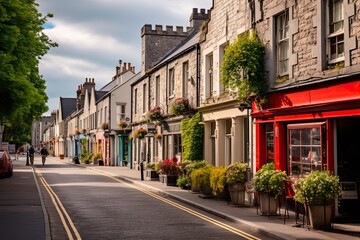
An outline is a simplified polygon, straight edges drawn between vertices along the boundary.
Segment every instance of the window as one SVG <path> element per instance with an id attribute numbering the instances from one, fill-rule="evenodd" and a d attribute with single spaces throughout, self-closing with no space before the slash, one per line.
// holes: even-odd
<path id="1" fill-rule="evenodd" d="M 146 88 L 147 84 L 145 83 L 143 86 L 143 97 L 142 95 L 143 99 L 142 98 L 143 102 L 142 107 L 143 109 L 143 113 L 147 112 L 146 111 Z"/>
<path id="2" fill-rule="evenodd" d="M 188 89 L 189 73 L 189 62 L 187 61 L 183 63 L 183 97 L 187 97 L 188 93 Z"/>
<path id="3" fill-rule="evenodd" d="M 274 136 L 273 123 L 267 123 L 266 125 L 265 123 L 266 139 L 266 157 L 267 163 L 272 162 L 274 162 Z"/>
<path id="4" fill-rule="evenodd" d="M 181 138 L 181 134 L 175 134 L 174 136 L 173 134 L 174 140 L 174 155 L 177 156 L 175 155 L 180 154 L 181 156 L 182 152 L 182 147 Z"/>
<path id="5" fill-rule="evenodd" d="M 116 121 L 117 123 L 120 122 L 121 119 L 125 119 L 125 104 L 117 104 L 116 107 Z"/>
<path id="6" fill-rule="evenodd" d="M 159 106 L 160 106 L 160 75 L 156 77 L 156 97 L 155 102 L 156 104 L 154 105 Z"/>
<path id="7" fill-rule="evenodd" d="M 211 127 L 210 125 L 211 130 L 210 134 L 211 148 L 211 164 L 215 166 L 215 158 L 216 148 L 215 144 L 216 134 L 215 135 L 216 129 L 216 124 L 215 122 L 211 122 Z"/>
<path id="8" fill-rule="evenodd" d="M 343 0 L 329 0 L 328 10 L 329 16 L 329 33 L 328 37 L 329 47 L 329 64 L 345 60 L 344 59 L 344 25 L 343 4 Z"/>
<path id="9" fill-rule="evenodd" d="M 326 162 L 326 152 L 325 123 L 311 123 L 309 124 L 296 124 L 288 125 L 289 143 L 289 168 L 290 174 L 294 175 L 298 175 L 302 176 L 307 175 L 313 171 L 323 169 Z"/>
<path id="10" fill-rule="evenodd" d="M 289 62 L 288 64 L 289 58 L 289 15 L 288 11 L 285 11 L 285 12 L 281 14 L 276 17 L 276 26 L 277 34 L 276 32 L 277 46 L 277 72 L 278 76 L 288 75 Z"/>
<path id="11" fill-rule="evenodd" d="M 136 115 L 137 113 L 137 101 L 138 95 L 137 97 L 138 93 L 137 95 L 137 89 L 135 89 L 134 98 L 134 111 Z"/>
<path id="12" fill-rule="evenodd" d="M 104 113 L 104 122 L 108 123 L 106 122 L 108 122 L 107 113 L 107 106 L 105 106 Z"/>
<path id="13" fill-rule="evenodd" d="M 174 94 L 174 90 L 175 78 L 174 80 L 175 76 L 175 69 L 173 68 L 172 67 L 169 71 L 169 93 L 168 91 L 169 97 L 172 97 Z"/>
<path id="14" fill-rule="evenodd" d="M 214 96 L 215 92 L 214 86 L 213 71 L 213 54 L 210 54 L 206 56 L 206 73 L 209 92 L 209 95 L 210 97 Z"/>

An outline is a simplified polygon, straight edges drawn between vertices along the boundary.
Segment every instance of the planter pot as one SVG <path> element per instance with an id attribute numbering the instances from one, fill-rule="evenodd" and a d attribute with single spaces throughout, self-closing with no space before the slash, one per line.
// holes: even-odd
<path id="1" fill-rule="evenodd" d="M 162 174 L 159 174 L 159 182 L 164 183 L 164 179 L 166 175 Z"/>
<path id="2" fill-rule="evenodd" d="M 104 160 L 98 160 L 99 167 L 100 166 L 104 166 Z"/>
<path id="3" fill-rule="evenodd" d="M 60 159 L 64 159 L 64 154 L 61 154 L 59 155 Z"/>
<path id="4" fill-rule="evenodd" d="M 179 176 L 174 175 L 176 176 L 170 175 L 164 175 L 164 184 L 166 184 L 168 186 L 178 186 L 176 185 L 178 177 Z"/>
<path id="5" fill-rule="evenodd" d="M 230 194 L 231 202 L 233 205 L 245 205 L 245 183 L 234 183 L 236 184 L 229 185 L 229 190 Z"/>
<path id="6" fill-rule="evenodd" d="M 259 193 L 260 209 L 260 213 L 263 215 L 277 215 L 278 206 L 279 204 L 278 199 L 277 199 L 269 194 L 267 193 L 261 192 Z"/>
<path id="7" fill-rule="evenodd" d="M 331 217 L 332 212 L 331 205 L 308 205 L 309 213 L 310 226 L 315 229 L 330 229 L 331 227 Z"/>
<path id="8" fill-rule="evenodd" d="M 159 174 L 154 170 L 150 169 L 146 169 L 146 180 L 154 181 L 158 181 L 159 179 Z"/>
<path id="9" fill-rule="evenodd" d="M 201 189 L 200 188 L 200 187 L 193 185 L 192 184 L 190 190 L 191 188 L 191 192 L 198 193 L 199 193 Z"/>
<path id="10" fill-rule="evenodd" d="M 202 184 L 201 189 L 201 193 L 206 196 L 213 196 L 212 192 L 212 188 L 208 185 L 204 184 Z"/>

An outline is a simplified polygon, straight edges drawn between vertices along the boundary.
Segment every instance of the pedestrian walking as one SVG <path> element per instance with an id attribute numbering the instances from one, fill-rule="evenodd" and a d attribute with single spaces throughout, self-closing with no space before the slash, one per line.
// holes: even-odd
<path id="1" fill-rule="evenodd" d="M 28 149 L 30 157 L 30 162 L 32 166 L 34 162 L 35 149 L 32 145 L 29 150 Z"/>
<path id="2" fill-rule="evenodd" d="M 46 161 L 46 158 L 49 154 L 45 146 L 44 145 L 40 151 L 40 153 L 42 157 L 42 165 L 44 165 Z"/>

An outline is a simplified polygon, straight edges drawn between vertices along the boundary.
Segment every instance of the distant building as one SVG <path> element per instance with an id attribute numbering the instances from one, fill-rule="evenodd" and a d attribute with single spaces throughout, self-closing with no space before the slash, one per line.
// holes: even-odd
<path id="1" fill-rule="evenodd" d="M 49 116 L 43 116 L 41 120 L 37 121 L 34 121 L 32 124 L 32 139 L 31 143 L 34 147 L 39 148 L 40 148 L 43 141 L 44 141 L 43 137 L 43 133 L 44 131 L 51 122 L 51 117 Z"/>

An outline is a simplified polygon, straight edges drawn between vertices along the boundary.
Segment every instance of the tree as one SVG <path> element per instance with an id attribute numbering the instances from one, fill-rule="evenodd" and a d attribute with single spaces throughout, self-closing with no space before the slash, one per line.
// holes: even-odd
<path id="1" fill-rule="evenodd" d="M 263 45 L 255 32 L 251 32 L 254 34 L 245 33 L 240 35 L 233 43 L 226 47 L 221 68 L 222 78 L 221 80 L 225 87 L 227 87 L 238 90 L 238 96 L 240 101 L 244 102 L 248 102 L 248 97 L 251 95 L 256 95 L 256 97 L 260 99 L 267 89 L 267 83 L 264 77 L 264 61 L 265 49 Z"/>
<path id="2" fill-rule="evenodd" d="M 51 13 L 44 17 L 37 9 L 37 5 L 34 0 L 0 0 L 0 86 L 0 122 L 6 125 L 4 139 L 4 141 L 12 140 L 15 129 L 17 133 L 30 131 L 32 121 L 40 118 L 42 114 L 48 110 L 46 105 L 48 98 L 45 92 L 45 81 L 39 73 L 39 61 L 47 52 L 52 47 L 58 46 L 53 42 L 42 32 L 43 28 L 42 25 L 46 22 L 48 17 L 52 17 Z M 27 141 L 24 137 L 23 141 Z"/>

